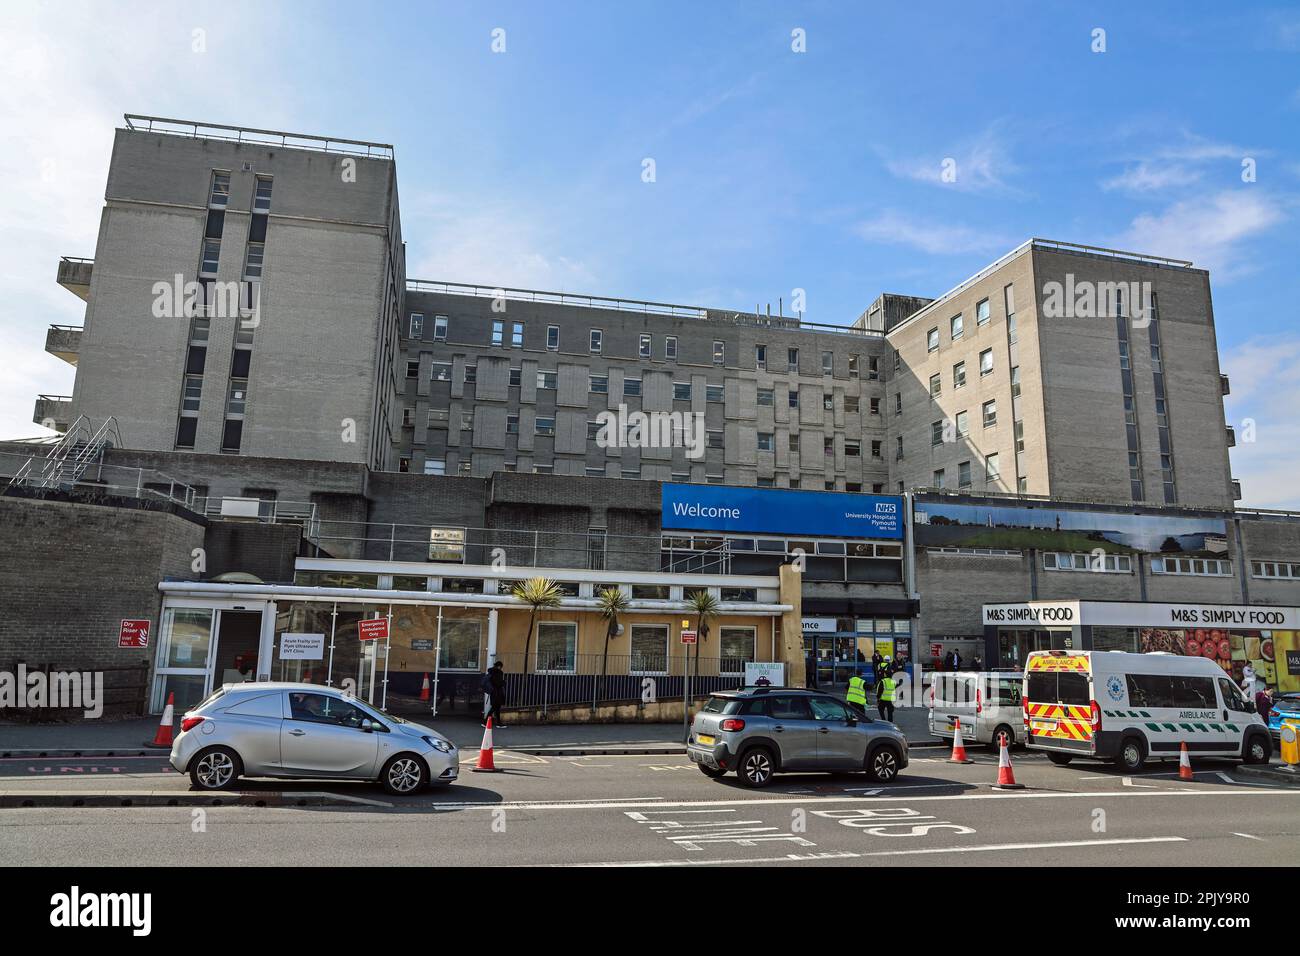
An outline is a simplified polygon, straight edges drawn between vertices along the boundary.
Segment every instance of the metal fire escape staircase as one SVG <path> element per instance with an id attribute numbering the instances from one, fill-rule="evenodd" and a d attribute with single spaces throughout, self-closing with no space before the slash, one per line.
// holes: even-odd
<path id="1" fill-rule="evenodd" d="M 44 457 L 33 455 L 16 472 L 9 482 L 9 486 L 17 485 L 38 488 L 72 489 L 92 465 L 101 464 L 105 449 L 121 445 L 121 439 L 116 418 L 110 417 L 96 429 L 88 418 L 83 415 L 77 418 Z"/>

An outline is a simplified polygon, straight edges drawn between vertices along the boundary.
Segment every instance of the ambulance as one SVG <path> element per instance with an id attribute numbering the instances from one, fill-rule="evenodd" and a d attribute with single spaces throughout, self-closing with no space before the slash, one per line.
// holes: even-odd
<path id="1" fill-rule="evenodd" d="M 1126 771 L 1137 772 L 1148 759 L 1178 759 L 1181 745 L 1186 742 L 1190 755 L 1241 759 L 1247 763 L 1268 763 L 1273 748 L 1267 725 L 1228 675 L 1214 660 L 1159 652 L 1145 653 L 1053 650 L 1031 652 L 1026 662 L 1022 694 L 1025 740 L 1029 749 L 1046 751 L 1051 762 L 1065 766 L 1076 756 L 1114 761 Z"/>

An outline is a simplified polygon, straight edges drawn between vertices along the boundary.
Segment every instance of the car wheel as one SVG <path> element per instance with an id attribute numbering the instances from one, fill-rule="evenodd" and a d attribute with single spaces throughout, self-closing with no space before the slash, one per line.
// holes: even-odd
<path id="1" fill-rule="evenodd" d="M 402 796 L 413 794 L 428 782 L 428 772 L 421 760 L 412 754 L 399 754 L 390 759 L 385 765 L 381 774 L 381 782 L 385 790 L 392 795 Z"/>
<path id="2" fill-rule="evenodd" d="M 994 750 L 1000 750 L 1000 739 L 1002 735 L 1006 736 L 1009 749 L 1016 747 L 1016 739 L 1012 728 L 1006 725 L 999 725 L 994 732 L 991 745 Z"/>
<path id="3" fill-rule="evenodd" d="M 1270 738 L 1263 734 L 1255 734 L 1245 741 L 1242 754 L 1243 762 L 1249 764 L 1266 764 L 1270 760 L 1272 752 L 1272 744 Z"/>
<path id="4" fill-rule="evenodd" d="M 190 766 L 191 781 L 195 789 L 206 791 L 215 791 L 229 789 L 242 773 L 242 766 L 239 756 L 228 747 L 212 747 L 199 752 L 193 759 Z"/>
<path id="5" fill-rule="evenodd" d="M 1137 772 L 1144 766 L 1147 755 L 1145 745 L 1138 737 L 1128 737 L 1121 742 L 1117 762 L 1120 767 L 1129 772 Z"/>
<path id="6" fill-rule="evenodd" d="M 747 787 L 758 788 L 764 787 L 770 782 L 775 771 L 773 755 L 766 747 L 753 747 L 743 754 L 738 765 L 738 775 L 741 783 Z"/>
<path id="7" fill-rule="evenodd" d="M 1048 758 L 1053 764 L 1059 766 L 1066 766 L 1072 761 L 1072 755 L 1053 752 L 1048 752 Z"/>
<path id="8" fill-rule="evenodd" d="M 899 771 L 899 760 L 898 755 L 894 748 L 886 745 L 877 748 L 868 755 L 867 772 L 872 779 L 879 782 L 889 782 L 897 776 Z"/>
<path id="9" fill-rule="evenodd" d="M 723 777 L 727 771 L 720 767 L 711 767 L 701 763 L 697 765 L 703 774 L 712 779 L 717 779 Z"/>

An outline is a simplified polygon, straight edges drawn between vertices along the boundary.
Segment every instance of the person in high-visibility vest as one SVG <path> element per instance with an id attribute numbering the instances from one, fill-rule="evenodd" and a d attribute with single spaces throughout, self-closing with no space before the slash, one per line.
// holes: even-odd
<path id="1" fill-rule="evenodd" d="M 887 670 L 881 678 L 877 688 L 877 698 L 878 710 L 881 718 L 892 722 L 894 718 L 894 703 L 896 687 L 896 683 L 892 675 Z"/>
<path id="2" fill-rule="evenodd" d="M 858 673 L 849 679 L 846 695 L 846 701 L 851 708 L 865 717 L 867 700 L 866 683 Z"/>

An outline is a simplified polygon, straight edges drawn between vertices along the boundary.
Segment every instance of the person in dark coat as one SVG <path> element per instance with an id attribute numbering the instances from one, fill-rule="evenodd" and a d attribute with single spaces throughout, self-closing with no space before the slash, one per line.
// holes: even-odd
<path id="1" fill-rule="evenodd" d="M 491 718 L 494 729 L 502 729 L 506 726 L 502 723 L 501 709 L 505 699 L 505 679 L 503 662 L 498 660 L 489 669 L 485 675 L 483 683 L 483 689 L 488 707 L 482 726 L 487 727 L 487 721 Z"/>

